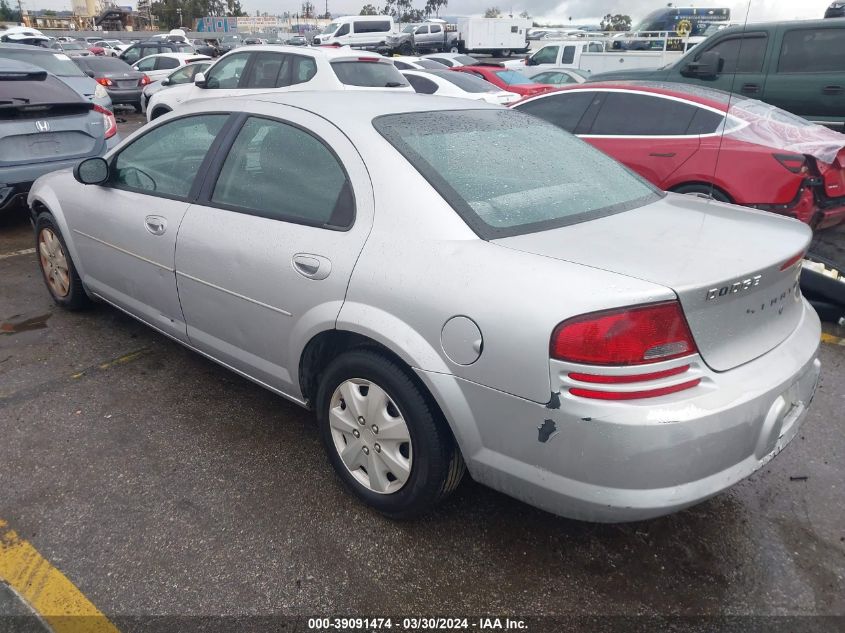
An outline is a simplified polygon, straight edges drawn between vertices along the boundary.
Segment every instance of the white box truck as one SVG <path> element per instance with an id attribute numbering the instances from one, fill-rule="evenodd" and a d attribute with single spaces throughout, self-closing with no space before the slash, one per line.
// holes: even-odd
<path id="1" fill-rule="evenodd" d="M 487 53 L 498 57 L 503 56 L 508 57 L 514 52 L 526 52 L 530 46 L 527 37 L 528 31 L 532 26 L 531 19 L 513 18 L 498 18 L 458 17 L 457 22 L 457 46 L 460 53 Z"/>

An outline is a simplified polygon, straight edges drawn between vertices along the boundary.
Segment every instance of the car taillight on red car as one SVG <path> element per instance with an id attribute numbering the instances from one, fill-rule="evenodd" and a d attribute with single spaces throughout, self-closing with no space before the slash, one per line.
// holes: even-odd
<path id="1" fill-rule="evenodd" d="M 108 87 L 116 85 L 114 83 L 111 79 L 103 77 L 98 77 L 100 78 L 96 78 L 96 82 L 101 85 L 104 86 Z"/>
<path id="2" fill-rule="evenodd" d="M 687 356 L 698 351 L 681 307 L 677 300 L 659 303 L 590 313 L 561 322 L 553 331 L 550 344 L 550 355 L 553 359 L 580 364 L 607 367 L 627 367 L 652 364 Z M 607 400 L 627 400 L 656 397 L 695 387 L 700 383 L 700 378 L 685 381 L 665 383 L 665 380 L 686 373 L 690 368 L 690 364 L 661 370 L 631 374 L 572 372 L 567 375 L 573 381 L 591 383 L 583 387 L 572 386 L 568 391 L 573 395 L 587 398 Z M 605 385 L 623 385 L 622 389 L 595 389 Z M 644 383 L 641 389 L 630 389 L 634 383 Z"/>
<path id="3" fill-rule="evenodd" d="M 805 156 L 801 154 L 773 154 L 773 157 L 783 166 L 789 171 L 795 174 L 808 174 L 810 170 Z"/>
<path id="4" fill-rule="evenodd" d="M 151 83 L 151 82 L 150 78 L 146 75 L 144 74 L 139 81 L 139 86 L 145 86 Z"/>
<path id="5" fill-rule="evenodd" d="M 102 114 L 104 120 L 105 138 L 108 139 L 116 135 L 117 129 L 116 118 L 112 112 L 100 106 L 95 104 L 93 109 Z"/>

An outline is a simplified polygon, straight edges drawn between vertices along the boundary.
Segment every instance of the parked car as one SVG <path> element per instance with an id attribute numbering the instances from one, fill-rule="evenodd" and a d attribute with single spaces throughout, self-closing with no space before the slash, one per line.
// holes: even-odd
<path id="1" fill-rule="evenodd" d="M 592 521 L 640 520 L 678 510 L 716 494 L 759 470 L 798 434 L 819 381 L 820 322 L 798 290 L 799 262 L 811 239 L 809 227 L 790 219 L 660 191 L 588 144 L 535 117 L 483 103 L 407 94 L 305 92 L 195 101 L 177 116 L 157 120 L 108 155 L 38 179 L 29 195 L 44 279 L 56 304 L 78 309 L 95 296 L 214 360 L 316 413 L 320 434 L 337 475 L 356 496 L 388 516 L 405 519 L 427 511 L 458 486 L 466 466 L 475 480 L 551 512 Z"/>
<path id="2" fill-rule="evenodd" d="M 99 40 L 94 43 L 94 47 L 98 47 L 103 49 L 105 55 L 115 57 L 117 57 L 130 46 L 119 40 Z"/>
<path id="3" fill-rule="evenodd" d="M 194 53 L 160 53 L 143 58 L 131 66 L 133 69 L 145 73 L 151 80 L 156 81 L 168 76 L 173 70 L 192 62 L 210 60 L 211 58 L 207 56 Z"/>
<path id="4" fill-rule="evenodd" d="M 845 128 L 845 20 L 815 20 L 746 25 L 727 28 L 712 35 L 673 65 L 656 70 L 639 69 L 593 75 L 590 81 L 629 80 L 666 81 L 699 85 L 731 91 L 760 100 L 817 123 Z"/>
<path id="5" fill-rule="evenodd" d="M 825 13 L 824 18 L 838 18 L 845 17 L 845 2 L 835 1 L 828 7 Z"/>
<path id="6" fill-rule="evenodd" d="M 42 68 L 58 78 L 86 99 L 107 110 L 113 110 L 113 104 L 105 88 L 89 77 L 64 53 L 57 53 L 49 49 L 27 45 L 13 44 L 0 44 L 0 60 L 7 59 L 28 63 Z"/>
<path id="7" fill-rule="evenodd" d="M 410 23 L 402 26 L 401 30 L 391 33 L 386 36 L 386 45 L 389 53 L 410 56 L 414 54 L 414 48 L 413 33 L 420 23 Z"/>
<path id="8" fill-rule="evenodd" d="M 86 58 L 76 58 L 76 63 L 86 74 L 106 89 L 114 105 L 132 105 L 137 111 L 141 111 L 141 97 L 143 88 L 151 83 L 150 77 L 135 69 L 119 59 L 111 57 L 88 57 Z"/>
<path id="9" fill-rule="evenodd" d="M 141 104 L 142 112 L 146 112 L 147 103 L 153 95 L 163 89 L 179 85 L 192 84 L 197 73 L 201 72 L 205 73 L 211 65 L 212 60 L 189 63 L 173 71 L 165 78 L 151 83 L 143 88 L 141 96 Z"/>
<path id="10" fill-rule="evenodd" d="M 507 69 L 498 64 L 478 64 L 473 66 L 462 66 L 451 68 L 452 71 L 465 73 L 479 77 L 504 90 L 523 96 L 532 96 L 556 89 L 554 85 L 539 83 L 514 70 Z"/>
<path id="11" fill-rule="evenodd" d="M 152 39 L 134 43 L 118 55 L 122 60 L 131 65 L 143 58 L 152 55 L 163 53 L 184 53 L 193 54 L 194 50 L 190 43 L 169 41 L 164 39 Z"/>
<path id="12" fill-rule="evenodd" d="M 266 42 L 260 38 L 257 38 L 251 37 L 249 38 L 245 38 L 243 42 L 244 45 L 257 45 L 266 44 Z"/>
<path id="13" fill-rule="evenodd" d="M 107 149 L 106 139 L 116 137 L 117 128 L 114 116 L 110 111 L 93 104 L 63 82 L 40 67 L 16 60 L 0 58 L 0 213 L 22 204 L 32 184 L 39 176 L 55 170 L 73 166 L 80 159 L 104 154 Z"/>
<path id="14" fill-rule="evenodd" d="M 209 70 L 207 75 L 200 73 L 195 75 L 194 84 L 179 86 L 154 94 L 147 104 L 147 118 L 152 120 L 178 108 L 184 102 L 204 98 L 247 95 L 266 92 L 270 90 L 286 91 L 317 90 L 385 90 L 413 92 L 413 89 L 389 59 L 376 53 L 357 51 L 347 47 L 324 47 L 303 49 L 286 46 L 262 45 L 237 49 L 220 58 Z"/>
<path id="15" fill-rule="evenodd" d="M 78 42 L 62 42 L 56 41 L 51 44 L 50 48 L 55 51 L 59 51 L 72 58 L 77 57 L 85 57 L 93 54 L 88 49 L 89 45 Z"/>
<path id="16" fill-rule="evenodd" d="M 442 96 L 465 98 L 501 105 L 506 105 L 519 101 L 520 95 L 502 90 L 496 86 L 480 78 L 464 73 L 457 73 L 445 68 L 441 70 L 415 70 L 403 71 L 402 73 L 417 93 L 428 94 L 435 94 Z"/>
<path id="17" fill-rule="evenodd" d="M 306 37 L 302 35 L 294 35 L 287 41 L 287 45 L 292 46 L 308 46 L 308 41 Z"/>
<path id="18" fill-rule="evenodd" d="M 460 46 L 458 40 L 458 34 L 455 30 L 450 31 L 448 25 L 445 20 L 435 19 L 431 19 L 415 28 L 412 35 L 413 49 L 418 52 L 445 52 L 460 53 Z"/>
<path id="19" fill-rule="evenodd" d="M 589 75 L 576 69 L 532 67 L 527 67 L 519 71 L 524 75 L 536 82 L 549 85 L 560 86 L 564 85 L 585 83 Z"/>
<path id="20" fill-rule="evenodd" d="M 469 66 L 476 65 L 480 63 L 478 60 L 468 55 L 457 53 L 451 53 L 448 52 L 444 53 L 428 54 L 421 57 L 425 59 L 430 59 L 440 63 L 448 67 Z"/>
<path id="21" fill-rule="evenodd" d="M 28 27 L 12 26 L 0 32 L 0 42 L 5 43 L 43 47 L 50 45 L 51 39 L 38 30 Z"/>
<path id="22" fill-rule="evenodd" d="M 409 56 L 393 56 L 391 58 L 396 68 L 401 71 L 406 70 L 422 70 L 426 69 L 433 70 L 442 70 L 448 68 L 446 65 L 431 59 L 426 59 L 421 57 Z"/>
<path id="23" fill-rule="evenodd" d="M 544 119 L 578 135 L 664 190 L 709 196 L 719 200 L 791 216 L 820 229 L 845 221 L 845 135 L 813 124 L 767 104 L 716 90 L 670 83 L 610 82 L 602 84 L 588 83 L 520 102 L 516 108 Z"/>
<path id="24" fill-rule="evenodd" d="M 375 50 L 380 49 L 388 50 L 387 38 L 396 31 L 393 19 L 390 15 L 372 15 L 364 16 L 359 15 L 339 17 L 335 19 L 313 38 L 312 43 L 316 45 L 327 45 L 350 46 Z"/>

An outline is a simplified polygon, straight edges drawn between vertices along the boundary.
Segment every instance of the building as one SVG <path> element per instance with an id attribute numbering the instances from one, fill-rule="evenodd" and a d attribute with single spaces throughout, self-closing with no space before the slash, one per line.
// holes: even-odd
<path id="1" fill-rule="evenodd" d="M 44 31 L 55 30 L 75 30 L 77 26 L 75 15 L 70 11 L 33 10 L 28 12 L 25 8 L 24 13 L 24 22 L 33 28 Z"/>
<path id="2" fill-rule="evenodd" d="M 103 12 L 107 5 L 106 0 L 71 0 L 72 11 L 79 24 L 80 30 L 94 30 L 95 23 L 95 19 Z"/>

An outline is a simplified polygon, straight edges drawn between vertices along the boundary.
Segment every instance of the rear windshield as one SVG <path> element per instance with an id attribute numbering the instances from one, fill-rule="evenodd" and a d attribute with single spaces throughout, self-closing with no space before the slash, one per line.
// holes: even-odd
<path id="1" fill-rule="evenodd" d="M 112 57 L 89 57 L 84 59 L 80 62 L 95 72 L 132 72 L 133 68 L 120 59 Z"/>
<path id="2" fill-rule="evenodd" d="M 479 77 L 465 73 L 446 71 L 432 73 L 455 85 L 467 92 L 473 93 L 498 92 L 499 88 Z"/>
<path id="3" fill-rule="evenodd" d="M 57 76 L 84 76 L 83 71 L 67 56 L 60 52 L 41 52 L 36 49 L 32 51 L 16 49 L 4 48 L 0 47 L 0 58 L 13 59 L 32 64 L 40 67 Z"/>
<path id="4" fill-rule="evenodd" d="M 482 239 L 493 239 L 540 231 L 589 220 L 638 207 L 661 198 L 661 192 L 611 158 L 566 132 L 539 119 L 516 111 L 490 109 L 407 113 L 383 116 L 374 119 L 374 126 L 429 182 Z M 484 169 L 470 169 L 468 165 L 484 165 Z"/>
<path id="5" fill-rule="evenodd" d="M 480 63 L 475 58 L 465 55 L 458 55 L 453 58 L 455 62 L 464 65 L 477 65 Z"/>
<path id="6" fill-rule="evenodd" d="M 334 61 L 331 65 L 337 77 L 343 84 L 361 87 L 387 88 L 408 86 L 409 84 L 401 73 L 390 63 L 352 60 Z"/>
<path id="7" fill-rule="evenodd" d="M 60 44 L 62 49 L 67 50 L 87 50 L 85 46 L 81 43 L 75 42 L 64 42 Z"/>
<path id="8" fill-rule="evenodd" d="M 426 69 L 437 70 L 443 70 L 447 66 L 436 61 L 429 59 L 420 59 L 415 63 L 419 66 Z"/>
<path id="9" fill-rule="evenodd" d="M 57 78 L 49 75 L 44 76 L 44 80 L 16 79 L 5 78 L 0 72 L 0 117 L 5 117 L 11 109 L 20 108 L 37 108 L 41 105 L 52 104 L 78 104 L 82 106 L 89 106 L 88 102 L 83 100 L 77 93 Z"/>

